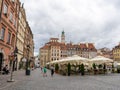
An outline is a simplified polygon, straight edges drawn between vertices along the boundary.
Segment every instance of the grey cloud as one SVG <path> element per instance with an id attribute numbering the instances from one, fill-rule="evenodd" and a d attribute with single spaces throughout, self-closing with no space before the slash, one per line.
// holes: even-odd
<path id="1" fill-rule="evenodd" d="M 33 1 L 35 0 L 29 0 L 29 2 L 26 0 L 20 0 L 25 3 L 25 5 L 27 16 L 29 22 L 31 27 L 34 34 L 35 48 L 35 53 L 38 53 L 39 48 L 44 45 L 48 41 L 50 37 L 60 37 L 61 32 L 63 29 L 64 28 L 66 36 L 66 40 L 67 42 L 71 41 L 75 43 L 84 42 L 94 42 L 97 48 L 106 47 L 112 48 L 115 45 L 120 41 L 120 31 L 119 33 L 120 27 L 120 17 L 119 19 L 120 13 L 120 6 L 119 8 L 120 1 L 118 0 L 53 0 L 55 1 L 49 0 L 39 0 Z"/>

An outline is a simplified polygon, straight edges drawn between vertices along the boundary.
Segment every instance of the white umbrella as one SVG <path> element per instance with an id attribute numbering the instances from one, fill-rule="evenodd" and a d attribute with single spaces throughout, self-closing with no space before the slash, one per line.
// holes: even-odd
<path id="1" fill-rule="evenodd" d="M 79 62 L 87 62 L 89 60 L 86 58 L 84 58 L 77 55 L 73 55 L 71 58 L 71 59 L 76 61 Z"/>
<path id="2" fill-rule="evenodd" d="M 65 58 L 61 60 L 58 61 L 61 63 L 70 63 L 68 62 L 72 63 L 70 62 L 75 63 L 82 62 L 86 62 L 88 59 L 81 57 L 77 55 L 73 55 L 73 56 Z"/>
<path id="3" fill-rule="evenodd" d="M 63 59 L 50 62 L 50 64 L 59 63 L 84 63 L 88 61 L 88 59 L 86 58 L 81 57 L 77 55 L 72 55 L 74 56 L 63 58 Z"/>
<path id="4" fill-rule="evenodd" d="M 97 56 L 94 58 L 89 60 L 89 62 L 96 63 L 112 63 L 113 61 L 114 60 L 101 56 Z"/>
<path id="5" fill-rule="evenodd" d="M 68 62 L 68 60 L 72 57 L 67 57 L 65 58 L 64 58 L 60 60 L 58 60 L 58 63 L 64 63 Z"/>

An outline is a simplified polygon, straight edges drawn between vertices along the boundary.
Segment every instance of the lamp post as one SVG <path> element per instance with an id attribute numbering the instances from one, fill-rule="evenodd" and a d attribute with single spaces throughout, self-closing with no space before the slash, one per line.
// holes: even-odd
<path id="1" fill-rule="evenodd" d="M 13 71 L 16 70 L 17 70 L 17 62 L 18 64 L 17 59 L 18 48 L 16 47 L 15 46 L 14 55 L 15 59 L 13 63 Z"/>
<path id="2" fill-rule="evenodd" d="M 10 71 L 11 69 L 10 79 L 6 82 L 14 82 L 13 75 L 13 63 L 16 59 L 17 57 L 16 53 L 17 55 L 18 51 L 17 46 L 14 51 L 14 53 L 12 53 L 9 57 L 9 58 L 11 62 L 11 68 Z"/>
<path id="3" fill-rule="evenodd" d="M 29 51 L 30 47 L 31 46 L 27 45 L 27 49 L 28 53 L 27 54 L 26 67 L 26 73 L 25 71 L 26 75 L 30 75 L 30 71 L 29 62 L 30 61 L 29 58 Z"/>

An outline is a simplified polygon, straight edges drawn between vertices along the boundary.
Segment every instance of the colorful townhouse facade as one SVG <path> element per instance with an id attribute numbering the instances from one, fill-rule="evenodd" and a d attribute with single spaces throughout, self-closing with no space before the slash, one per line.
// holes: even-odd
<path id="1" fill-rule="evenodd" d="M 2 0 L 0 3 L 1 10 L 0 13 L 1 11 L 0 16 L 0 71 L 2 67 L 2 66 L 6 64 L 8 65 L 10 61 L 9 59 L 9 55 L 11 55 L 14 51 L 16 47 L 17 28 L 18 24 L 17 22 L 18 22 L 19 7 L 20 3 L 19 0 L 13 1 L 15 0 Z"/>
<path id="2" fill-rule="evenodd" d="M 31 46 L 30 50 L 29 51 L 30 55 L 28 56 L 33 57 L 34 57 L 34 47 L 33 34 L 27 20 L 26 19 L 25 9 L 24 8 L 22 3 L 18 0 L 0 0 L 0 71 L 1 71 L 3 66 L 7 65 L 10 66 L 10 57 L 9 59 L 10 55 L 11 55 L 15 54 L 15 50 L 17 54 L 16 60 L 14 60 L 13 67 L 16 71 L 17 70 L 19 66 L 19 62 L 23 60 L 21 59 L 25 57 L 27 58 L 27 56 L 23 56 L 26 54 L 24 54 L 25 48 L 24 49 L 25 45 L 27 48 L 27 45 Z M 27 36 L 26 35 L 25 37 L 27 31 L 28 32 Z M 31 42 L 29 43 L 25 44 L 27 43 L 24 42 Z M 28 39 L 26 39 L 26 37 L 30 38 Z"/>
<path id="3" fill-rule="evenodd" d="M 114 61 L 118 62 L 119 64 L 120 62 L 120 43 L 114 47 L 112 51 L 113 53 L 113 57 Z"/>
<path id="4" fill-rule="evenodd" d="M 96 56 L 97 56 L 97 50 L 94 45 L 93 43 L 86 43 L 74 44 L 70 42 L 71 43 L 65 43 L 65 32 L 63 31 L 61 35 L 61 42 L 59 42 L 59 38 L 50 38 L 50 41 L 46 43 L 43 47 L 41 47 L 39 51 L 40 51 L 40 62 L 43 67 L 44 65 L 45 67 L 46 63 L 53 61 L 59 60 L 64 58 L 67 57 L 75 55 L 78 55 L 82 57 L 88 58 L 92 58 Z"/>

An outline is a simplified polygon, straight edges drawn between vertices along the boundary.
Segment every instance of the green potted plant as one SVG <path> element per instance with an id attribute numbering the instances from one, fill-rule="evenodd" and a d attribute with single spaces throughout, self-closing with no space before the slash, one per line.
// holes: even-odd
<path id="1" fill-rule="evenodd" d="M 93 69 L 96 69 L 96 65 L 97 64 L 93 63 Z"/>
<path id="2" fill-rule="evenodd" d="M 112 73 L 116 72 L 115 71 L 114 68 L 114 64 L 112 62 Z"/>
<path id="3" fill-rule="evenodd" d="M 102 68 L 102 64 L 99 64 L 98 67 L 100 70 Z"/>
<path id="4" fill-rule="evenodd" d="M 58 73 L 59 67 L 59 65 L 57 64 L 55 64 L 55 72 Z"/>
<path id="5" fill-rule="evenodd" d="M 117 66 L 117 73 L 120 73 L 120 66 Z"/>
<path id="6" fill-rule="evenodd" d="M 102 66 L 102 64 L 99 64 L 98 66 L 99 70 L 99 74 L 100 74 L 104 73 L 101 71 L 103 71 Z"/>
<path id="7" fill-rule="evenodd" d="M 68 76 L 70 76 L 71 72 L 71 66 L 69 62 L 68 64 Z"/>
<path id="8" fill-rule="evenodd" d="M 92 64 L 93 67 L 94 73 L 95 75 L 97 71 L 96 68 L 96 64 L 94 62 L 93 65 Z"/>
<path id="9" fill-rule="evenodd" d="M 106 65 L 105 63 L 103 67 L 104 73 L 105 74 L 107 70 L 106 69 Z"/>
<path id="10" fill-rule="evenodd" d="M 84 64 L 81 64 L 81 74 L 83 77 L 84 74 L 84 69 L 85 71 L 84 67 Z"/>

